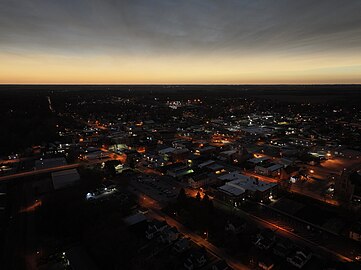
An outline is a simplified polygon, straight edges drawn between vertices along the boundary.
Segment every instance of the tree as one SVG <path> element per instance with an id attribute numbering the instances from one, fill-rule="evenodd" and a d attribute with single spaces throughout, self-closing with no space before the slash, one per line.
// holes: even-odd
<path id="1" fill-rule="evenodd" d="M 104 173 L 101 171 L 95 169 L 85 168 L 80 168 L 79 171 L 82 180 L 87 189 L 94 189 L 100 186 L 104 177 Z"/>
<path id="2" fill-rule="evenodd" d="M 214 209 L 214 206 L 212 200 L 211 201 L 208 195 L 205 195 L 202 200 L 202 203 L 204 207 L 207 211 L 208 214 L 213 213 Z"/>
<path id="3" fill-rule="evenodd" d="M 199 191 L 198 191 L 196 196 L 196 200 L 199 201 L 201 201 L 201 196 Z"/>
<path id="4" fill-rule="evenodd" d="M 105 167 L 104 167 L 106 174 L 112 177 L 115 177 L 116 173 L 115 166 L 119 165 L 120 163 L 120 161 L 118 160 L 110 160 L 105 162 Z"/>
<path id="5" fill-rule="evenodd" d="M 186 193 L 184 188 L 181 188 L 180 192 L 179 193 L 177 198 L 177 202 L 182 203 L 184 203 L 185 202 L 187 198 Z"/>
<path id="6" fill-rule="evenodd" d="M 210 200 L 208 195 L 207 194 L 203 197 L 202 201 L 204 205 L 208 205 Z"/>

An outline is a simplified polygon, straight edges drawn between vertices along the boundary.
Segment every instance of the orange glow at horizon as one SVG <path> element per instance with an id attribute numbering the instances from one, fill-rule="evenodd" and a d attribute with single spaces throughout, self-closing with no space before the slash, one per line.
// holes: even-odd
<path id="1" fill-rule="evenodd" d="M 286 55 L 235 55 L 211 56 L 203 55 L 187 55 L 135 56 L 105 55 L 71 56 L 43 54 L 17 55 L 0 53 L 0 84 L 7 84 L 150 84 L 268 84 L 287 83 L 291 84 L 324 83 L 361 83 L 361 55 L 332 55 L 322 54 L 311 57 L 307 56 L 290 57 Z"/>

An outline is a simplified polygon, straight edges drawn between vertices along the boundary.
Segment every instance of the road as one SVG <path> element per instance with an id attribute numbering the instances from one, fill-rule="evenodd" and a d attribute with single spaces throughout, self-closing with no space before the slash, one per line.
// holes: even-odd
<path id="1" fill-rule="evenodd" d="M 324 255 L 328 257 L 336 258 L 341 261 L 351 262 L 353 259 L 337 252 L 336 249 L 330 249 L 324 246 L 319 243 L 316 243 L 306 237 L 304 237 L 293 232 L 292 227 L 288 227 L 281 223 L 275 223 L 272 219 L 268 219 L 255 215 L 251 213 L 245 212 L 239 209 L 233 210 L 240 213 L 237 214 L 240 214 L 251 222 L 262 228 L 270 228 L 275 231 L 281 236 L 285 238 L 292 239 L 296 243 L 297 243 L 301 246 L 306 246 L 311 248 L 315 253 Z M 190 236 L 192 240 L 205 246 L 208 247 L 204 242 L 209 243 L 201 237 L 191 232 L 185 228 L 171 217 L 167 216 L 160 211 L 162 207 L 161 203 L 146 195 L 140 191 L 136 191 L 133 189 L 132 191 L 138 194 L 141 199 L 140 200 L 139 204 L 151 210 L 158 215 L 158 218 L 169 220 L 176 222 L 177 228 L 181 226 L 179 231 L 185 234 Z M 219 249 L 212 251 L 217 248 L 211 245 L 210 250 L 216 255 L 223 258 L 227 258 L 230 262 L 229 264 L 233 266 L 231 258 L 221 250 Z M 230 211 L 229 206 L 227 206 L 227 211 Z M 304 223 L 300 225 L 304 228 Z M 192 238 L 192 234 L 194 237 Z"/>
<path id="2" fill-rule="evenodd" d="M 109 160 L 114 160 L 111 158 L 104 158 L 102 159 L 97 159 L 91 160 L 84 162 L 79 162 L 77 163 L 58 166 L 44 169 L 34 170 L 22 172 L 17 173 L 3 176 L 0 177 L 0 182 L 2 181 L 6 181 L 18 178 L 25 177 L 42 174 L 65 170 L 76 168 L 77 168 L 83 165 L 92 165 L 101 163 L 105 162 Z"/>
<path id="3" fill-rule="evenodd" d="M 280 222 L 274 222 L 274 220 L 270 218 L 266 219 L 257 215 L 253 211 L 249 212 L 236 208 L 228 206 L 221 202 L 216 200 L 214 203 L 216 207 L 225 211 L 231 212 L 245 219 L 259 227 L 272 229 L 274 231 L 280 236 L 291 240 L 301 246 L 307 246 L 317 254 L 320 254 L 326 257 L 336 258 L 341 261 L 347 262 L 351 262 L 354 260 L 346 256 L 328 248 L 323 246 L 319 243 L 314 242 L 313 239 L 308 239 L 298 234 L 298 233 L 292 232 L 292 228 L 296 226 L 287 227 L 284 223 Z M 279 217 L 275 219 L 279 220 Z M 303 229 L 305 227 L 302 225 Z M 301 227 L 296 227 L 299 229 Z"/>
<path id="4" fill-rule="evenodd" d="M 18 178 L 30 176 L 47 173 L 55 172 L 57 171 L 71 169 L 79 167 L 81 165 L 78 163 L 75 164 L 63 165 L 55 167 L 37 170 L 30 171 L 13 174 L 0 177 L 0 181 L 6 181 Z"/>
<path id="5" fill-rule="evenodd" d="M 297 193 L 304 196 L 310 197 L 314 199 L 331 205 L 338 206 L 340 205 L 339 201 L 333 198 L 325 196 L 327 188 L 328 185 L 329 187 L 329 181 L 323 180 L 317 180 L 319 182 L 324 182 L 321 187 L 316 190 L 316 187 L 311 187 L 311 189 L 308 187 L 304 187 L 297 183 L 296 184 L 292 184 L 291 187 L 290 192 Z M 250 176 L 256 177 L 263 181 L 276 183 L 280 181 L 280 180 L 273 178 L 257 174 L 253 172 L 247 171 L 242 171 L 242 175 L 243 174 Z M 308 183 L 312 181 L 317 181 L 311 179 L 307 181 L 309 182 Z M 316 176 L 315 172 L 313 175 Z M 321 170 L 325 170 L 327 169 L 323 169 Z M 316 186 L 316 184 L 313 185 Z"/>
<path id="6" fill-rule="evenodd" d="M 304 188 L 298 185 L 294 184 L 291 187 L 290 192 L 296 193 L 301 195 L 306 196 L 319 201 L 335 206 L 339 206 L 340 204 L 337 200 L 333 199 L 322 194 L 319 194 L 306 188 Z"/>
<path id="7" fill-rule="evenodd" d="M 142 207 L 146 207 L 150 210 L 147 215 L 151 218 L 161 220 L 165 220 L 169 225 L 177 228 L 179 232 L 190 238 L 191 240 L 200 245 L 203 246 L 210 252 L 219 258 L 225 260 L 229 266 L 236 270 L 250 270 L 250 268 L 228 255 L 224 250 L 220 249 L 198 235 L 188 229 L 183 225 L 171 217 L 161 212 L 162 205 L 148 196 L 133 189 L 132 192 L 138 195 L 140 199 L 139 198 L 139 203 Z"/>
<path id="8" fill-rule="evenodd" d="M 273 178 L 258 174 L 254 173 L 255 172 L 245 171 L 241 171 L 242 174 L 249 176 L 256 177 L 260 180 L 266 182 L 274 183 L 278 183 L 280 181 L 277 179 Z"/>

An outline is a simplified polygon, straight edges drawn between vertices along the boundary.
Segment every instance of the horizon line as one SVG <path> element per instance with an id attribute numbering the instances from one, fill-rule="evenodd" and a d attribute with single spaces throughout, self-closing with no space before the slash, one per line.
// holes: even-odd
<path id="1" fill-rule="evenodd" d="M 89 85 L 90 86 L 96 85 L 103 86 L 101 85 L 114 86 L 131 86 L 129 85 L 140 86 L 144 85 L 151 86 L 160 86 L 164 85 L 175 86 L 193 86 L 197 85 L 202 86 L 202 85 L 213 86 L 335 86 L 339 85 L 348 86 L 361 86 L 361 82 L 359 83 L 262 83 L 258 84 L 254 83 L 244 83 L 246 84 L 236 83 L 231 84 L 227 83 L 127 83 L 69 83 L 0 83 L 0 86 L 36 86 L 41 85 L 45 86 L 49 85 L 53 86 L 65 86 L 69 85 L 76 86 L 85 86 Z"/>

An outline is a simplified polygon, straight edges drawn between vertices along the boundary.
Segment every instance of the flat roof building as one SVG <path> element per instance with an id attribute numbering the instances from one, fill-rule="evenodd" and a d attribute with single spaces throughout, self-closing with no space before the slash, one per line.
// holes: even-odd
<path id="1" fill-rule="evenodd" d="M 75 185 L 79 180 L 80 182 L 80 176 L 77 170 L 75 169 L 69 169 L 71 170 L 66 170 L 57 172 L 53 172 L 51 175 L 54 188 L 56 190 L 64 188 Z"/>

